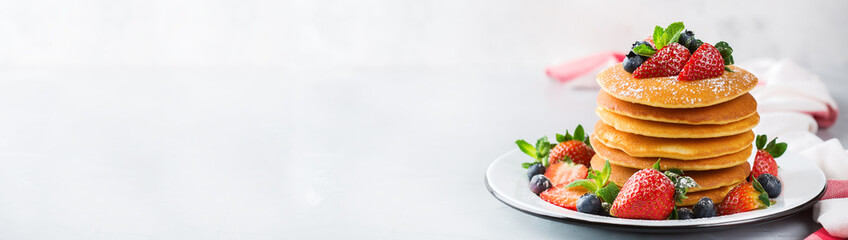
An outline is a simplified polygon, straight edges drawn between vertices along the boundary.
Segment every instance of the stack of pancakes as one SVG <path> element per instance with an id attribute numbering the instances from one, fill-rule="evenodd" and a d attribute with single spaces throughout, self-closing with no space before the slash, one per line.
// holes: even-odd
<path id="1" fill-rule="evenodd" d="M 734 66 L 727 66 L 734 72 L 725 72 L 721 77 L 691 81 L 678 81 L 676 76 L 636 79 L 619 64 L 600 72 L 597 79 L 602 88 L 598 96 L 596 112 L 601 120 L 596 123 L 590 142 L 596 152 L 591 164 L 594 169 L 601 169 L 606 159 L 612 166 L 610 180 L 621 188 L 631 175 L 640 169 L 649 168 L 660 159 L 661 170 L 674 169 L 683 170 L 684 174 L 693 178 L 700 186 L 689 190 L 687 197 L 680 206 L 692 206 L 702 197 L 709 197 L 716 203 L 720 202 L 730 189 L 742 181 L 749 175 L 750 167 L 747 161 L 751 154 L 755 136 L 751 130 L 760 120 L 756 111 L 757 103 L 748 92 L 757 84 L 757 79 L 753 74 Z"/>

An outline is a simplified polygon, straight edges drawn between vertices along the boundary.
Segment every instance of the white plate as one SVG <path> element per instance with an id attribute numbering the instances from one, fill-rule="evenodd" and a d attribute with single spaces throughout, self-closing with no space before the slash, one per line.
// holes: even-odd
<path id="1" fill-rule="evenodd" d="M 639 220 L 616 218 L 581 213 L 556 206 L 543 200 L 529 190 L 526 169 L 521 168 L 521 163 L 532 160 L 519 151 L 514 150 L 501 156 L 492 163 L 486 171 L 485 182 L 491 194 L 504 203 L 523 212 L 536 216 L 569 223 L 586 224 L 592 226 L 605 227 L 635 231 L 659 232 L 724 227 L 754 222 L 762 222 L 779 219 L 801 211 L 811 206 L 823 195 L 826 183 L 825 176 L 817 166 L 802 157 L 788 153 L 776 159 L 779 166 L 779 175 L 782 181 L 783 189 L 775 204 L 766 209 L 710 218 L 686 220 Z"/>

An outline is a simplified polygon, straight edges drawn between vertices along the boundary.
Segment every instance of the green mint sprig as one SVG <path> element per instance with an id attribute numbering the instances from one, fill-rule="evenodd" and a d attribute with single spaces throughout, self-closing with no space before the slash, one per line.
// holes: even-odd
<path id="1" fill-rule="evenodd" d="M 589 191 L 600 197 L 603 202 L 613 203 L 620 190 L 616 184 L 610 184 L 609 179 L 611 169 L 609 161 L 607 159 L 602 170 L 590 170 L 590 171 L 586 179 L 576 180 L 566 186 L 567 188 L 581 186 L 585 188 Z"/>
<path id="2" fill-rule="evenodd" d="M 549 167 L 548 156 L 552 146 L 547 137 L 548 136 L 544 136 L 537 140 L 535 147 L 522 139 L 515 141 L 521 151 L 537 160 L 533 162 L 528 162 L 522 163 L 522 167 L 526 169 L 530 166 L 536 163 L 542 163 L 544 167 Z"/>
<path id="3" fill-rule="evenodd" d="M 685 28 L 683 22 L 675 22 L 666 27 L 665 29 L 659 26 L 655 26 L 653 37 L 654 44 L 658 50 L 672 43 L 677 42 L 682 32 Z"/>

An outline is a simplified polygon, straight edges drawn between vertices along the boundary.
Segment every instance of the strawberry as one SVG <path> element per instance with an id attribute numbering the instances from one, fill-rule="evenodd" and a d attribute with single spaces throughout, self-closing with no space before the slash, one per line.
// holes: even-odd
<path id="1" fill-rule="evenodd" d="M 640 78 L 663 77 L 677 75 L 683 68 L 690 56 L 689 50 L 685 47 L 675 42 L 674 42 L 658 50 L 653 56 L 649 58 L 633 72 L 633 78 Z"/>
<path id="2" fill-rule="evenodd" d="M 684 198 L 688 188 L 698 186 L 690 177 L 681 176 L 682 171 L 676 170 L 669 170 L 664 174 L 659 171 L 659 160 L 652 168 L 642 169 L 631 176 L 625 183 L 618 194 L 611 207 L 610 212 L 612 216 L 623 218 L 657 220 L 667 219 L 675 211 L 675 202 L 680 202 Z"/>
<path id="3" fill-rule="evenodd" d="M 540 198 L 555 205 L 572 210 L 576 210 L 576 203 L 580 197 L 584 194 L 590 192 L 585 188 L 580 186 L 568 188 L 565 184 L 562 184 L 549 189 L 545 191 L 540 194 Z"/>
<path id="4" fill-rule="evenodd" d="M 577 126 L 573 137 L 567 130 L 565 135 L 557 134 L 556 137 L 559 143 L 549 152 L 549 160 L 551 163 L 567 161 L 569 158 L 572 162 L 586 166 L 590 166 L 591 159 L 595 154 L 594 150 L 591 147 L 589 141 L 589 136 L 585 134 L 581 124 Z"/>
<path id="5" fill-rule="evenodd" d="M 755 178 L 753 182 L 744 182 L 731 189 L 723 199 L 717 206 L 717 213 L 720 215 L 727 215 L 769 207 L 770 203 L 767 193 L 763 189 L 759 182 Z"/>
<path id="6" fill-rule="evenodd" d="M 548 178 L 553 186 L 564 184 L 568 184 L 576 180 L 586 178 L 588 174 L 588 168 L 583 165 L 576 164 L 569 162 L 557 162 L 552 164 L 545 170 L 544 176 Z"/>
<path id="7" fill-rule="evenodd" d="M 780 157 L 785 151 L 788 145 L 782 142 L 778 143 L 776 142 L 777 138 L 774 139 L 767 144 L 765 143 L 768 139 L 766 135 L 759 135 L 756 140 L 757 150 L 752 170 L 750 174 L 750 178 L 756 179 L 760 174 L 768 173 L 776 177 L 778 176 L 778 166 L 774 158 Z"/>
<path id="8" fill-rule="evenodd" d="M 679 75 L 678 80 L 685 81 L 697 80 L 721 76 L 724 71 L 724 60 L 718 49 L 708 43 L 703 43 L 692 55 Z"/>

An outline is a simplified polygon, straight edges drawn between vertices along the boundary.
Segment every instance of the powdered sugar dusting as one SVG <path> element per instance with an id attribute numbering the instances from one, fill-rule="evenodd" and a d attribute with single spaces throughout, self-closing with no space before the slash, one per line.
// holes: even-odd
<path id="1" fill-rule="evenodd" d="M 733 66 L 729 66 L 734 72 L 726 72 L 719 77 L 692 81 L 677 81 L 677 76 L 639 79 L 634 78 L 618 64 L 600 72 L 597 79 L 603 89 L 612 95 L 623 100 L 638 103 L 654 106 L 670 108 L 688 108 L 714 105 L 732 99 L 749 91 L 756 85 L 757 79 L 754 75 L 740 68 Z"/>

